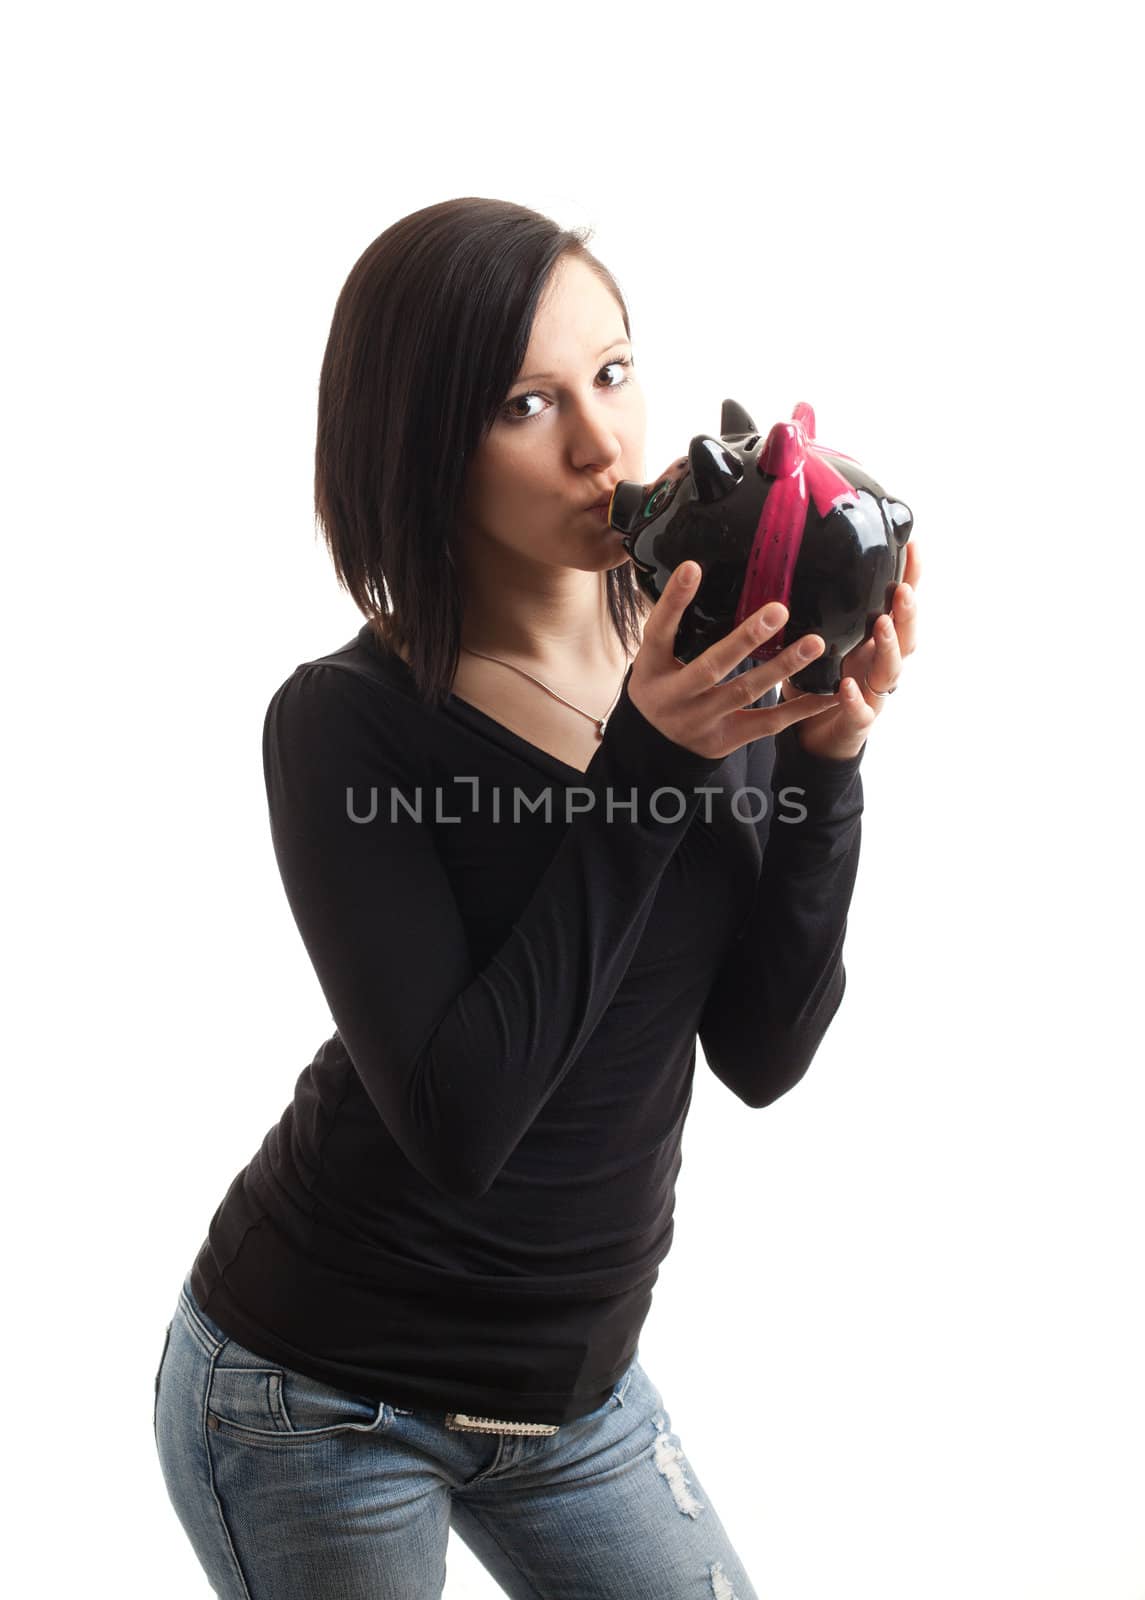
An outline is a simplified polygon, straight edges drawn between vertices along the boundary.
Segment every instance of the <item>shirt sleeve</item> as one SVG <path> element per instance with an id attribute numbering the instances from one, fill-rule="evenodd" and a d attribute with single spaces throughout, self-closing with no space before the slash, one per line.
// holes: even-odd
<path id="1" fill-rule="evenodd" d="M 491 959 L 476 971 L 458 906 L 429 826 L 413 814 L 419 785 L 434 803 L 429 757 L 405 698 L 339 666 L 306 662 L 273 694 L 264 722 L 263 759 L 273 844 L 287 899 L 344 1046 L 382 1120 L 409 1161 L 436 1187 L 466 1198 L 485 1193 L 539 1111 L 575 1063 L 621 983 L 646 924 L 658 884 L 700 801 L 696 791 L 721 764 L 669 740 L 628 699 L 628 677 L 584 781 L 595 802 L 572 819 L 516 924 Z M 678 787 L 687 803 L 655 801 L 653 790 Z"/>
<path id="2" fill-rule="evenodd" d="M 750 1107 L 765 1107 L 789 1090 L 805 1074 L 842 999 L 845 986 L 844 935 L 859 861 L 863 796 L 860 768 L 863 752 L 845 761 L 809 755 L 799 743 L 797 723 L 775 734 L 769 805 L 760 829 L 764 839 L 760 875 L 751 910 L 719 968 L 705 1004 L 698 1030 L 702 1050 L 712 1072 Z M 749 770 L 758 769 L 764 740 L 750 745 Z M 774 690 L 756 704 L 775 704 Z"/>

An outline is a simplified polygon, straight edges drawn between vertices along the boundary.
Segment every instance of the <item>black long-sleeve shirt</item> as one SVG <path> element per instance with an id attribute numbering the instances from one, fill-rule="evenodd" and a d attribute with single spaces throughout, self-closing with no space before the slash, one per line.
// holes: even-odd
<path id="1" fill-rule="evenodd" d="M 672 1234 L 674 1190 L 699 1038 L 711 1070 L 750 1107 L 768 1105 L 805 1073 L 844 992 L 843 940 L 860 850 L 861 762 L 809 757 L 793 727 L 714 760 L 667 739 L 628 699 L 628 680 L 585 774 L 452 695 L 435 711 L 420 701 L 410 669 L 364 626 L 346 646 L 297 667 L 269 701 L 262 748 L 273 842 L 287 897 L 337 1028 L 298 1078 L 291 1103 L 229 1187 L 191 1271 L 201 1306 L 240 1343 L 322 1381 L 398 1405 L 540 1421 L 566 1421 L 598 1407 L 631 1359 Z"/>

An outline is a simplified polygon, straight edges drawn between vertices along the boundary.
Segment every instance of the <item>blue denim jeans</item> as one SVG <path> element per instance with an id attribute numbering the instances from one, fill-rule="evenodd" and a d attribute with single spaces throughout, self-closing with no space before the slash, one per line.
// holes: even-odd
<path id="1" fill-rule="evenodd" d="M 657 1390 L 635 1359 L 601 1408 L 546 1435 L 523 1436 L 457 1432 L 445 1427 L 443 1415 L 402 1409 L 329 1386 L 258 1355 L 229 1338 L 195 1303 L 187 1275 L 166 1335 L 155 1382 L 154 1435 L 169 1498 L 216 1595 L 235 1600 L 426 1600 L 443 1595 L 448 1535 L 453 1528 L 510 1598 L 523 1600 L 756 1600 L 756 1594 L 712 1506 L 681 1448 Z"/>

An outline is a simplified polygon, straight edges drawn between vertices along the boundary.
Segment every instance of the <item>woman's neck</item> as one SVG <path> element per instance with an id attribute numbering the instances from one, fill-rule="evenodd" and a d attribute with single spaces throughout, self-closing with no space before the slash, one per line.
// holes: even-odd
<path id="1" fill-rule="evenodd" d="M 547 672 L 555 678 L 587 677 L 623 670 L 626 657 L 608 610 L 605 574 L 597 574 L 598 584 L 571 583 L 541 594 L 504 592 L 491 596 L 471 590 L 465 595 L 461 631 L 461 645 L 470 651 L 507 660 L 543 678 Z"/>
<path id="2" fill-rule="evenodd" d="M 462 629 L 461 646 L 464 652 L 510 662 L 543 678 L 547 674 L 556 679 L 594 676 L 624 669 L 627 659 L 624 648 L 610 624 L 606 633 L 598 630 L 587 636 L 563 635 L 555 638 L 533 635 L 528 637 L 500 632 L 492 636 L 469 625 L 468 619 Z"/>

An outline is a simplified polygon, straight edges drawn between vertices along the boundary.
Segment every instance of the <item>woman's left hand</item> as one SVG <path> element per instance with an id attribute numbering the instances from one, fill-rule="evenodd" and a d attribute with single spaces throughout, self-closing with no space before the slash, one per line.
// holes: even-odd
<path id="1" fill-rule="evenodd" d="M 838 706 L 795 724 L 801 747 L 811 755 L 843 760 L 858 755 L 875 720 L 887 703 L 888 692 L 897 686 L 904 658 L 914 651 L 916 643 L 917 605 L 915 594 L 921 569 L 916 543 L 908 539 L 903 581 L 896 585 L 890 614 L 880 614 L 871 638 L 864 641 L 843 657 Z M 780 686 L 781 701 L 793 700 L 805 693 L 786 678 Z"/>

